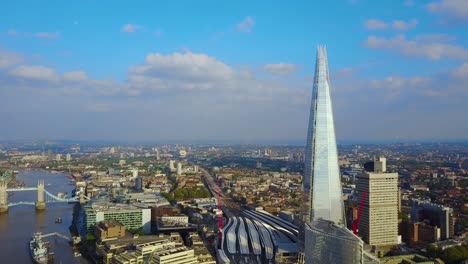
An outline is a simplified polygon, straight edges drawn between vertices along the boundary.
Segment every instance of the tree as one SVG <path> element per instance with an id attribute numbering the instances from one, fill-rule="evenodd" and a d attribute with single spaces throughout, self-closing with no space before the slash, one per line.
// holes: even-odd
<path id="1" fill-rule="evenodd" d="M 462 259 L 463 261 L 463 254 L 459 249 L 458 247 L 451 247 L 445 250 L 445 260 L 449 263 L 455 263 L 453 264 L 460 262 Z"/>
<path id="2" fill-rule="evenodd" d="M 431 243 L 426 246 L 427 253 L 429 257 L 433 258 L 437 258 L 440 252 L 439 248 L 435 244 Z"/>

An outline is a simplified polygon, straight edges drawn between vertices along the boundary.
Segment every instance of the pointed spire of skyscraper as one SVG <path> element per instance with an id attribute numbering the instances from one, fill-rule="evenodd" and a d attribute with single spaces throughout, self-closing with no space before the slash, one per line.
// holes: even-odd
<path id="1" fill-rule="evenodd" d="M 344 207 L 342 197 L 342 192 L 338 162 L 338 157 L 334 123 L 332 103 L 330 91 L 330 83 L 327 54 L 326 48 L 320 45 L 317 49 L 317 55 L 315 77 L 312 92 L 312 97 L 307 138 L 304 180 L 304 197 L 303 222 L 309 223 L 318 219 L 322 219 L 331 221 L 338 225 L 345 226 Z"/>

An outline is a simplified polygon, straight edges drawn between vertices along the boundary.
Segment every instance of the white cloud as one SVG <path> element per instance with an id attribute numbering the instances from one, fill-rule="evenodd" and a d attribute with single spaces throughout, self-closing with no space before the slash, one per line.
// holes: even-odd
<path id="1" fill-rule="evenodd" d="M 335 76 L 340 77 L 351 76 L 356 73 L 358 72 L 358 68 L 354 67 L 346 67 L 337 71 Z"/>
<path id="2" fill-rule="evenodd" d="M 60 33 L 58 32 L 38 32 L 34 34 L 36 35 L 35 36 L 39 38 L 55 39 L 60 37 Z"/>
<path id="3" fill-rule="evenodd" d="M 435 1 L 427 5 L 427 9 L 432 13 L 434 13 L 445 16 L 449 20 L 454 19 L 468 20 L 468 1 L 464 0 L 438 0 L 440 1 Z"/>
<path id="4" fill-rule="evenodd" d="M 463 60 L 468 59 L 468 50 L 461 46 L 438 42 L 428 42 L 406 39 L 404 35 L 399 35 L 389 39 L 373 36 L 369 36 L 367 40 L 363 43 L 370 48 L 388 50 L 400 53 L 405 56 L 414 57 L 421 57 L 433 60 L 439 60 L 445 58 Z"/>
<path id="5" fill-rule="evenodd" d="M 456 40 L 457 39 L 453 36 L 449 35 L 445 33 L 438 33 L 434 34 L 426 34 L 418 35 L 414 37 L 414 40 L 418 42 L 451 42 Z"/>
<path id="6" fill-rule="evenodd" d="M 298 68 L 296 64 L 282 63 L 277 63 L 275 64 L 265 64 L 262 68 L 263 70 L 272 74 L 282 75 L 294 73 L 297 69 Z"/>
<path id="7" fill-rule="evenodd" d="M 0 49 L 0 69 L 2 68 L 6 68 L 13 65 L 17 64 L 23 61 L 23 58 L 19 55 L 15 53 L 11 52 L 1 51 Z"/>
<path id="8" fill-rule="evenodd" d="M 402 30 L 402 31 L 410 29 L 415 27 L 417 24 L 418 23 L 416 19 L 413 19 L 407 22 L 402 20 L 396 20 L 392 22 L 392 28 L 396 30 Z"/>
<path id="9" fill-rule="evenodd" d="M 377 19 L 369 19 L 371 20 L 367 20 L 365 24 L 366 28 L 371 30 L 380 29 L 386 29 L 388 26 L 388 24 L 381 20 Z"/>
<path id="10" fill-rule="evenodd" d="M 467 80 L 468 80 L 468 63 L 463 63 L 463 64 L 458 67 L 458 68 L 453 71 L 453 75 L 456 77 L 461 78 Z"/>
<path id="11" fill-rule="evenodd" d="M 245 32 L 251 32 L 256 22 L 255 21 L 251 16 L 247 16 L 244 20 L 237 25 L 237 27 L 238 31 Z"/>
<path id="12" fill-rule="evenodd" d="M 130 75 L 141 75 L 154 80 L 164 79 L 178 81 L 189 81 L 194 83 L 201 82 L 208 80 L 225 80 L 231 78 L 234 72 L 232 68 L 220 61 L 205 54 L 196 54 L 189 51 L 182 53 L 175 53 L 168 55 L 163 55 L 159 53 L 154 53 L 148 54 L 143 65 L 135 66 L 130 68 Z"/>
<path id="13" fill-rule="evenodd" d="M 19 32 L 14 29 L 11 29 L 7 31 L 7 34 L 11 36 L 19 36 L 20 34 Z"/>
<path id="14" fill-rule="evenodd" d="M 137 25 L 133 24 L 126 24 L 124 25 L 123 25 L 121 30 L 123 31 L 121 32 L 129 33 L 133 33 L 140 29 L 141 27 Z"/>
<path id="15" fill-rule="evenodd" d="M 136 139 L 140 140 L 199 139 L 208 140 L 227 139 L 252 141 L 270 139 L 305 139 L 312 83 L 312 77 L 306 80 L 289 78 L 263 78 L 247 67 L 237 68 L 212 56 L 187 51 L 168 54 L 150 53 L 141 64 L 129 68 L 127 81 L 91 79 L 84 71 L 67 72 L 62 75 L 57 74 L 56 70 L 42 66 L 21 66 L 13 69 L 0 69 L 0 112 L 12 112 L 12 119 L 4 118 L 7 123 L 16 120 L 29 124 L 37 111 L 47 112 L 54 124 L 68 122 L 66 126 L 43 125 L 45 138 L 57 135 L 61 137 L 95 139 Z M 396 73 L 383 79 L 361 79 L 354 67 L 345 68 L 332 75 L 332 91 L 336 124 L 339 139 L 373 138 L 412 137 L 455 137 L 468 131 L 468 125 L 460 124 L 457 130 L 449 129 L 443 130 L 425 129 L 435 123 L 447 125 L 457 119 L 461 119 L 468 109 L 466 83 L 468 64 L 464 63 L 453 71 L 421 76 L 403 77 Z M 31 132 L 27 133 L 16 127 L 19 133 L 33 137 L 39 136 Z M 21 105 L 15 98 L 12 93 L 21 94 Z M 376 125 L 369 128 L 367 120 L 376 120 Z M 2 139 L 9 136 L 3 132 Z M 108 131 L 119 131 L 110 135 Z M 71 131 L 63 131 L 65 126 Z M 19 112 L 27 113 L 22 117 Z M 86 130 L 78 129 L 87 126 Z"/>
<path id="16" fill-rule="evenodd" d="M 396 30 L 404 31 L 415 27 L 418 23 L 417 19 L 412 19 L 408 21 L 400 20 L 395 20 L 388 23 L 384 21 L 377 19 L 371 19 L 366 21 L 365 26 L 367 29 L 372 30 L 381 30 L 389 28 Z"/>
<path id="17" fill-rule="evenodd" d="M 83 71 L 72 71 L 70 72 L 65 72 L 63 75 L 63 80 L 70 81 L 83 81 L 88 79 L 87 74 Z"/>
<path id="18" fill-rule="evenodd" d="M 35 65 L 30 66 L 22 65 L 10 70 L 10 74 L 17 77 L 26 79 L 30 79 L 46 81 L 56 81 L 60 78 L 54 69 L 43 66 Z"/>

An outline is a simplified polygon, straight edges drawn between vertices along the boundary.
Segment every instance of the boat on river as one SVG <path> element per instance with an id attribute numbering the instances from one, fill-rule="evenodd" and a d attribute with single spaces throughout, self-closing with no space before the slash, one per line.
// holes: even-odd
<path id="1" fill-rule="evenodd" d="M 40 233 L 34 233 L 33 237 L 29 243 L 31 256 L 34 262 L 35 263 L 40 264 L 44 264 L 48 263 L 49 255 L 49 243 L 45 242 L 42 241 L 42 234 Z"/>

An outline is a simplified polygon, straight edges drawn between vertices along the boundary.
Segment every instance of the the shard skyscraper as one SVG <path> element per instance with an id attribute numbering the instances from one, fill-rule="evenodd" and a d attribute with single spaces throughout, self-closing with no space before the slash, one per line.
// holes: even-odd
<path id="1" fill-rule="evenodd" d="M 331 96 L 330 91 L 331 87 L 329 74 L 327 54 L 325 47 L 318 47 L 317 54 L 315 77 L 312 92 L 312 99 L 307 138 L 305 167 L 304 180 L 303 225 L 301 232 L 304 250 L 304 263 L 309 264 L 331 264 L 364 263 L 363 254 L 363 241 L 346 228 L 339 167 Z"/>
<path id="2" fill-rule="evenodd" d="M 318 46 L 317 53 L 315 76 L 312 93 L 312 99 L 307 137 L 305 156 L 304 195 L 303 222 L 309 223 L 317 219 L 329 220 L 340 226 L 345 226 L 344 205 L 343 205 L 339 166 L 332 104 L 330 89 L 331 89 L 326 48 Z"/>

